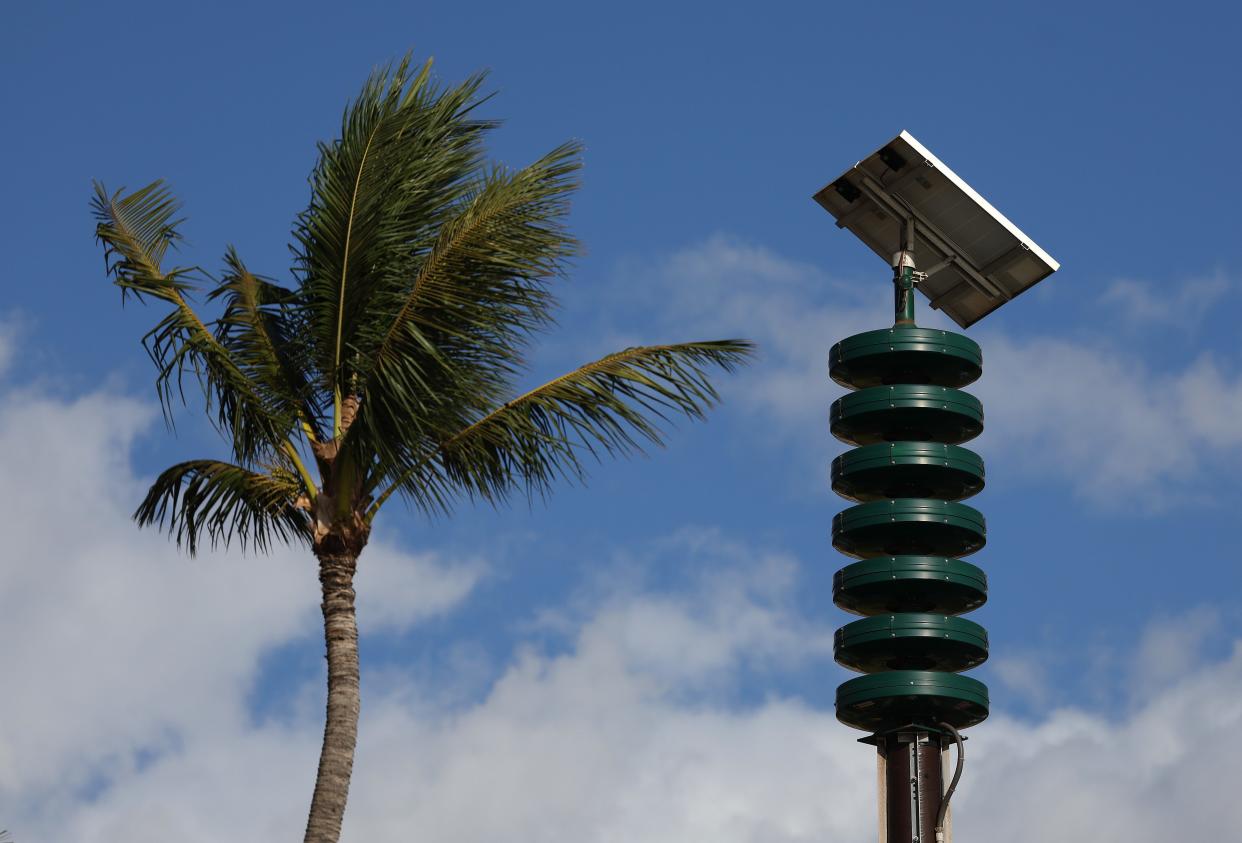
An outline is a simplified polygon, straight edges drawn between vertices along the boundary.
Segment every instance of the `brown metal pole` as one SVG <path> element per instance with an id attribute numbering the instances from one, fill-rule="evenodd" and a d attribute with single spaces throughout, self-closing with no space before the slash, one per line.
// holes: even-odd
<path id="1" fill-rule="evenodd" d="M 894 732 L 878 738 L 878 749 L 884 757 L 886 821 L 887 843 L 934 843 L 936 822 L 944 791 L 941 736 L 927 731 L 911 730 Z"/>

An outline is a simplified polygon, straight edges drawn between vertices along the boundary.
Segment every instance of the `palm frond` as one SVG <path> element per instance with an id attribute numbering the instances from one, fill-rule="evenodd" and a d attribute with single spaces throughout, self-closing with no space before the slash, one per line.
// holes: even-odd
<path id="1" fill-rule="evenodd" d="M 423 511 L 448 510 L 462 495 L 497 502 L 519 492 L 544 494 L 556 479 L 581 480 L 591 459 L 628 454 L 660 443 L 674 417 L 698 418 L 718 400 L 707 373 L 736 368 L 753 350 L 746 341 L 728 340 L 630 348 L 588 364 L 512 399 L 531 336 L 552 322 L 549 286 L 578 248 L 564 224 L 580 165 L 581 147 L 567 143 L 521 170 L 487 165 L 482 138 L 496 123 L 477 117 L 483 74 L 449 87 L 432 81 L 429 64 L 415 68 L 408 57 L 373 73 L 343 116 L 340 138 L 320 145 L 307 207 L 295 220 L 292 247 L 296 288 L 290 290 L 251 272 L 231 248 L 218 284 L 195 267 L 163 267 L 170 248 L 180 239 L 179 203 L 159 180 L 130 194 L 96 185 L 93 206 L 108 273 L 125 294 L 159 299 L 172 307 L 142 340 L 157 368 L 156 389 L 168 420 L 188 376 L 203 389 L 209 417 L 231 443 L 232 463 L 200 460 L 179 464 L 161 474 L 134 516 L 141 524 L 158 524 L 194 553 L 203 541 L 265 548 L 273 540 L 309 539 L 310 509 L 327 519 L 328 509 L 294 442 L 300 425 L 332 498 L 332 529 L 365 508 L 369 519 L 397 491 Z M 212 285 L 207 301 L 224 307 L 220 319 L 205 324 L 188 301 L 205 278 Z"/>
<path id="2" fill-rule="evenodd" d="M 573 370 L 499 406 L 398 471 L 392 484 L 380 495 L 367 513 L 372 518 L 394 492 L 401 491 L 422 507 L 430 494 L 439 501 L 456 488 L 488 501 L 504 500 L 517 489 L 529 495 L 544 493 L 555 479 L 582 480 L 585 472 L 584 456 L 623 455 L 643 450 L 643 444 L 662 445 L 662 427 L 675 414 L 698 419 L 719 399 L 707 376 L 708 366 L 732 371 L 753 353 L 753 344 L 742 340 L 717 341 L 628 348 Z"/>
<path id="3" fill-rule="evenodd" d="M 225 256 L 225 270 L 220 283 L 208 296 L 208 300 L 223 300 L 225 310 L 216 324 L 216 337 L 238 367 L 258 389 L 269 408 L 306 424 L 309 435 L 316 439 L 322 438 L 319 423 L 322 412 L 309 372 L 313 364 L 305 330 L 304 317 L 296 292 L 250 272 L 233 248 L 229 246 Z"/>
<path id="4" fill-rule="evenodd" d="M 398 64 L 374 73 L 345 114 L 340 139 L 319 147 L 319 161 L 311 177 L 311 202 L 296 222 L 294 252 L 302 282 L 324 390 L 338 397 L 350 388 L 358 363 L 353 349 L 360 326 L 370 321 L 374 294 L 400 278 L 409 278 L 421 255 L 430 249 L 446 212 L 466 190 L 482 159 L 481 134 L 494 123 L 468 117 L 479 101 L 480 74 L 453 88 L 441 89 L 429 79 L 430 62 L 415 74 L 408 56 Z"/>
<path id="5" fill-rule="evenodd" d="M 189 279 L 198 271 L 191 268 L 162 269 L 162 260 L 169 245 L 179 239 L 178 220 L 172 219 L 180 206 L 159 180 L 126 196 L 123 189 L 111 194 L 98 182 L 92 205 L 97 222 L 96 237 L 104 246 L 107 270 L 124 294 L 149 295 L 172 304 L 172 309 L 143 338 L 143 344 L 157 369 L 156 390 L 167 421 L 172 424 L 174 397 L 185 403 L 184 380 L 188 369 L 201 384 L 209 410 L 214 409 L 216 427 L 231 440 L 234 458 L 245 464 L 277 452 L 289 429 L 289 421 L 267 402 L 260 386 L 251 380 L 186 300 L 186 293 L 194 288 Z"/>
<path id="6" fill-rule="evenodd" d="M 273 539 L 309 541 L 308 514 L 297 503 L 305 491 L 295 475 L 277 467 L 269 473 L 257 473 L 233 464 L 211 460 L 192 460 L 174 465 L 159 475 L 133 517 L 142 526 L 157 524 L 193 555 L 206 537 L 213 546 L 229 546 L 235 539 L 244 551 L 250 547 L 265 552 Z"/>
<path id="7" fill-rule="evenodd" d="M 94 182 L 95 195 L 91 201 L 92 209 L 97 222 L 96 238 L 104 247 L 105 269 L 125 295 L 150 295 L 176 304 L 182 300 L 182 292 L 194 287 L 190 280 L 195 272 L 194 268 L 161 269 L 161 265 L 168 248 L 182 238 L 177 228 L 183 220 L 175 218 L 181 206 L 162 180 L 157 180 L 125 197 L 123 188 L 110 195 L 102 183 Z"/>
<path id="8" fill-rule="evenodd" d="M 507 393 L 530 332 L 550 322 L 549 309 L 553 301 L 545 282 L 562 270 L 563 262 L 576 251 L 577 244 L 562 225 L 580 166 L 580 145 L 570 142 L 523 169 L 512 172 L 497 168 L 483 175 L 452 217 L 443 222 L 437 239 L 412 276 L 378 295 L 370 332 L 360 331 L 361 371 L 366 400 L 354 429 L 365 434 L 384 460 L 423 435 L 436 436 L 460 427 L 460 416 L 437 422 L 433 405 L 452 406 L 467 413 L 481 411 Z M 411 425 L 410 419 L 423 420 L 423 425 Z"/>

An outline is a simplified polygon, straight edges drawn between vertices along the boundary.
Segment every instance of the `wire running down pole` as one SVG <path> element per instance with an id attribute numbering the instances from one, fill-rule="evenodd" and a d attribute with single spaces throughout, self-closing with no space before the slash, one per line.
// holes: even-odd
<path id="1" fill-rule="evenodd" d="M 950 784 L 944 791 L 934 828 L 936 843 L 945 843 L 945 824 L 950 801 L 959 783 L 964 767 L 964 740 L 957 729 L 948 723 L 940 723 L 939 726 L 947 731 L 955 740 L 957 751 L 957 757 L 955 771 Z"/>

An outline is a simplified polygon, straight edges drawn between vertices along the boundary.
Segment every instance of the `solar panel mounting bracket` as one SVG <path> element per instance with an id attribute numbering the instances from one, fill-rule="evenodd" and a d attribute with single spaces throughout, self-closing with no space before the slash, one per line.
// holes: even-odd
<path id="1" fill-rule="evenodd" d="M 966 328 L 1057 270 L 1060 265 L 906 131 L 900 134 L 814 194 L 816 201 L 835 217 L 837 226 L 851 231 L 869 247 L 896 267 L 897 254 L 912 253 L 929 268 L 917 274 L 917 284 L 932 305 Z"/>

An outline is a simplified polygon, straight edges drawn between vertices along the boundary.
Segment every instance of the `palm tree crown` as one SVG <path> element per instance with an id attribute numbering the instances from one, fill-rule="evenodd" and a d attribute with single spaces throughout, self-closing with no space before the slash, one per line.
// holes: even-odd
<path id="1" fill-rule="evenodd" d="M 562 274 L 577 245 L 563 225 L 580 162 L 577 144 L 564 144 L 523 169 L 511 170 L 488 163 L 483 143 L 494 122 L 476 116 L 483 76 L 449 87 L 432 81 L 429 63 L 415 70 L 407 59 L 376 72 L 345 111 L 339 139 L 320 145 L 308 206 L 295 220 L 292 287 L 253 273 L 230 247 L 217 279 L 193 267 L 166 267 L 167 252 L 180 238 L 179 204 L 161 180 L 131 193 L 97 187 L 92 204 L 109 274 L 125 296 L 161 300 L 169 308 L 143 340 L 157 371 L 156 388 L 167 419 L 184 398 L 187 380 L 201 384 L 210 418 L 231 448 L 231 460 L 196 459 L 174 465 L 159 475 L 134 515 L 139 524 L 159 524 L 193 553 L 205 542 L 264 550 L 274 541 L 305 541 L 320 561 L 329 662 L 328 758 L 333 717 L 333 644 L 353 637 L 354 649 L 343 656 L 337 723 L 346 726 L 348 748 L 338 742 L 337 796 L 315 797 L 307 840 L 336 840 L 344 806 L 357 714 L 352 575 L 377 513 L 396 492 L 424 513 L 447 513 L 461 498 L 500 502 L 514 493 L 542 495 L 557 478 L 580 479 L 589 458 L 627 453 L 661 441 L 661 423 L 674 413 L 698 418 L 718 397 L 706 376 L 711 367 L 731 371 L 751 352 L 748 342 L 727 340 L 627 348 L 522 393 L 515 386 L 525 370 L 523 352 L 534 335 L 552 324 L 549 282 Z M 204 288 L 219 317 L 201 318 L 190 299 Z"/>

